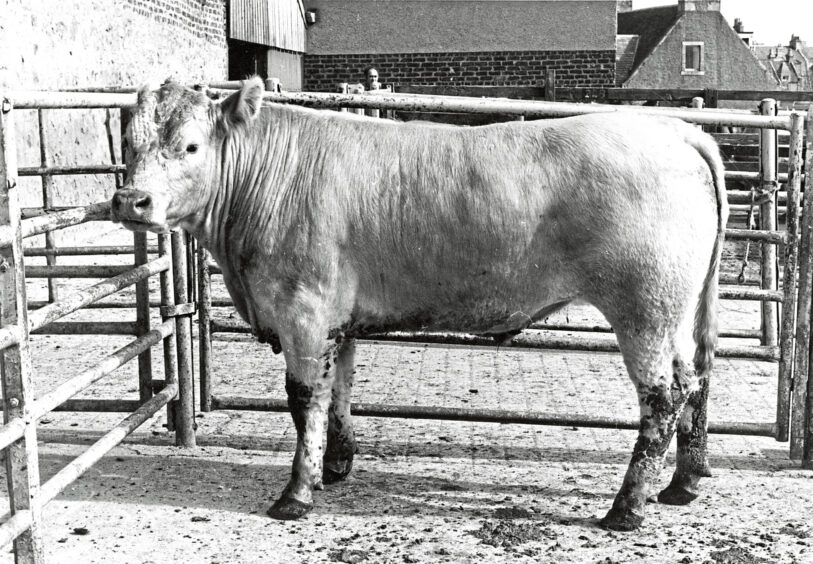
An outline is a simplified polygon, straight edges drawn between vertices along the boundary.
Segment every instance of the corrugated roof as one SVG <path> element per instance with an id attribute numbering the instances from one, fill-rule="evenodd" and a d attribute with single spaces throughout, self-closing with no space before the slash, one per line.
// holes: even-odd
<path id="1" fill-rule="evenodd" d="M 678 5 L 671 5 L 624 12 L 618 14 L 618 27 L 617 34 L 622 35 L 635 35 L 639 36 L 632 66 L 627 74 L 628 78 L 650 54 L 679 19 Z"/>

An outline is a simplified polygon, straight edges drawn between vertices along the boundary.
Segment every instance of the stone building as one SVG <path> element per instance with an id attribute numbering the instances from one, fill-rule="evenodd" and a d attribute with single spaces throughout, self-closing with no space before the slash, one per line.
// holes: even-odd
<path id="1" fill-rule="evenodd" d="M 808 47 L 806 43 L 797 35 L 792 35 L 791 39 L 787 45 L 757 45 L 753 47 L 755 54 L 760 61 L 764 63 L 783 89 L 796 91 L 805 90 L 813 90 L 813 48 Z"/>
<path id="2" fill-rule="evenodd" d="M 557 85 L 562 87 L 613 86 L 615 79 L 616 2 L 601 0 L 401 0 L 305 0 L 305 7 L 315 21 L 308 29 L 307 51 L 304 61 L 305 90 L 334 91 L 338 83 L 362 81 L 368 68 L 378 69 L 381 82 L 397 85 L 442 85 L 511 86 L 536 85 L 544 78 L 546 69 L 555 69 Z"/>

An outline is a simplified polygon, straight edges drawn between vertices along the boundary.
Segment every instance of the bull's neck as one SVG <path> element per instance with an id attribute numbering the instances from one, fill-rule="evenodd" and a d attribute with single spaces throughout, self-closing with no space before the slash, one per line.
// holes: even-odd
<path id="1" fill-rule="evenodd" d="M 279 210 L 284 203 L 285 182 L 297 156 L 297 139 L 291 132 L 286 116 L 273 111 L 263 111 L 255 120 L 241 129 L 231 132 L 223 141 L 210 178 L 214 182 L 208 191 L 210 195 L 205 219 L 196 235 L 225 268 L 224 261 L 236 266 L 242 263 L 246 257 L 260 249 L 272 246 Z"/>

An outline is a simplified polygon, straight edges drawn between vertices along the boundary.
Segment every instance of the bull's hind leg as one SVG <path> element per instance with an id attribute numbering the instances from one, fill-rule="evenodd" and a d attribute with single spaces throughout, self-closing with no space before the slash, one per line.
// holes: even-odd
<path id="1" fill-rule="evenodd" d="M 658 496 L 658 501 L 665 504 L 676 505 L 685 505 L 697 498 L 699 489 L 698 485 L 701 477 L 711 477 L 711 472 L 707 458 L 707 417 L 706 413 L 709 385 L 709 376 L 701 380 L 699 389 L 690 394 L 685 409 L 677 426 L 677 446 L 676 469 L 670 484 Z"/>
<path id="2" fill-rule="evenodd" d="M 298 334 L 286 335 L 288 343 L 283 343 L 287 366 L 286 379 L 286 389 L 289 407 L 297 435 L 297 441 L 290 480 L 279 498 L 268 511 L 269 516 L 284 520 L 301 518 L 313 508 L 313 489 L 323 489 L 322 479 L 323 439 L 332 390 L 338 346 L 333 339 L 325 339 L 326 331 L 303 331 Z"/>
<path id="3" fill-rule="evenodd" d="M 344 479 L 350 472 L 352 468 L 354 455 L 357 449 L 350 410 L 352 388 L 354 377 L 354 363 L 355 343 L 353 339 L 348 338 L 343 340 L 339 346 L 335 378 L 332 389 L 332 398 L 328 414 L 327 446 L 323 461 L 323 484 L 330 484 Z"/>
<path id="4" fill-rule="evenodd" d="M 657 478 L 663 465 L 664 457 L 673 436 L 677 422 L 686 403 L 694 373 L 676 354 L 668 337 L 654 341 L 640 338 L 626 339 L 620 333 L 619 340 L 628 370 L 637 390 L 641 413 L 639 433 L 625 478 L 610 510 L 601 522 L 602 527 L 614 530 L 629 531 L 637 528 L 643 523 L 646 501 L 651 487 Z"/>

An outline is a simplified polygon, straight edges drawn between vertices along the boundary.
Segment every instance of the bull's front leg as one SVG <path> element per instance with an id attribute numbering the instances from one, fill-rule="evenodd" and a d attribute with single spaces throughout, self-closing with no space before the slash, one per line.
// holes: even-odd
<path id="1" fill-rule="evenodd" d="M 339 345 L 338 354 L 332 391 L 332 398 L 328 414 L 327 446 L 323 461 L 323 484 L 329 484 L 345 479 L 352 469 L 354 455 L 357 451 L 352 420 L 350 410 L 352 389 L 354 378 L 354 364 L 355 342 L 353 338 L 343 338 L 341 336 L 336 338 Z"/>
<path id="2" fill-rule="evenodd" d="M 707 458 L 707 405 L 709 386 L 709 376 L 705 376 L 701 381 L 699 390 L 691 393 L 677 427 L 677 445 L 676 468 L 670 485 L 658 494 L 658 501 L 665 504 L 676 505 L 685 505 L 697 498 L 699 489 L 699 482 L 702 477 L 711 477 L 711 471 Z"/>
<path id="3" fill-rule="evenodd" d="M 297 519 L 308 513 L 313 507 L 313 489 L 323 489 L 322 477 L 323 439 L 335 372 L 336 359 L 338 346 L 333 339 L 326 339 L 326 330 L 323 337 L 294 339 L 294 346 L 284 347 L 287 365 L 286 380 L 286 389 L 289 407 L 297 435 L 297 441 L 290 480 L 279 498 L 268 511 L 269 516 L 284 520 Z"/>
<path id="4" fill-rule="evenodd" d="M 663 465 L 664 457 L 675 431 L 677 422 L 688 398 L 688 367 L 677 360 L 671 384 L 667 381 L 651 386 L 637 385 L 641 415 L 639 433 L 625 478 L 610 510 L 600 523 L 605 528 L 613 530 L 628 531 L 637 529 L 644 520 L 645 508 L 650 489 L 656 480 Z"/>

